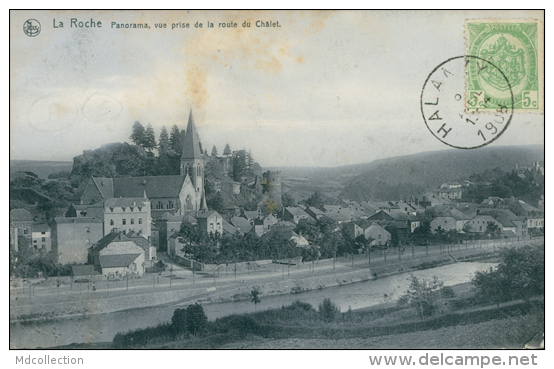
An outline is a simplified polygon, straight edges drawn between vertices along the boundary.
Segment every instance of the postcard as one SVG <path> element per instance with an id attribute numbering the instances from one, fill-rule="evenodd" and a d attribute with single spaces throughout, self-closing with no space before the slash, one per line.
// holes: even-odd
<path id="1" fill-rule="evenodd" d="M 544 201 L 545 197 L 544 114 L 544 11 L 251 11 L 17 10 L 10 13 L 10 348 L 16 350 L 17 364 L 81 364 L 79 354 L 47 355 L 19 349 L 364 349 L 515 349 L 544 347 Z M 491 356 L 476 364 L 531 362 L 529 356 Z M 410 356 L 413 364 L 436 359 L 428 355 Z M 463 364 L 465 357 L 440 358 Z"/>

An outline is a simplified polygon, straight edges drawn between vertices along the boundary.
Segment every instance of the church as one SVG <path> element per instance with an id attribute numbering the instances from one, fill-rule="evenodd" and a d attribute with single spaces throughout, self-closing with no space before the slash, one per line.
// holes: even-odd
<path id="1" fill-rule="evenodd" d="M 189 117 L 180 160 L 180 175 L 132 177 L 121 177 L 111 178 L 93 177 L 83 182 L 72 199 L 76 209 L 88 205 L 96 204 L 110 198 L 139 198 L 148 199 L 151 205 L 151 215 L 153 220 L 167 212 L 183 215 L 189 211 L 207 210 L 204 187 L 204 165 L 203 156 L 200 150 L 199 140 L 191 110 Z"/>

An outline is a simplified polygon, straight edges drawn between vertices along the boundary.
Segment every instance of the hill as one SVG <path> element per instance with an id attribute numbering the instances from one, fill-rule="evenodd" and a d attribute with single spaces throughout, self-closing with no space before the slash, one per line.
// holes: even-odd
<path id="1" fill-rule="evenodd" d="M 271 168 L 282 172 L 283 192 L 289 193 L 298 200 L 307 197 L 306 195 L 318 191 L 337 198 L 345 198 L 359 201 L 368 200 L 390 200 L 416 195 L 434 188 L 445 182 L 467 179 L 473 173 L 479 173 L 485 170 L 497 168 L 507 171 L 515 168 L 516 164 L 520 166 L 529 166 L 537 160 L 544 166 L 544 145 L 530 145 L 528 146 L 511 146 L 487 147 L 474 150 L 464 150 L 454 149 L 421 153 L 378 160 L 369 163 L 331 168 Z"/>
<path id="2" fill-rule="evenodd" d="M 36 174 L 39 178 L 43 179 L 47 179 L 49 174 L 65 171 L 71 172 L 73 164 L 73 161 L 49 161 L 27 160 L 10 160 L 10 176 L 16 172 L 32 172 Z"/>

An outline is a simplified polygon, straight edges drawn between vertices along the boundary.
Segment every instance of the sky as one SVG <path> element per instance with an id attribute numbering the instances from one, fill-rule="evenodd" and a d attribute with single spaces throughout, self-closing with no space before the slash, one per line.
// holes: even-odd
<path id="1" fill-rule="evenodd" d="M 226 142 L 234 149 L 248 149 L 262 166 L 311 166 L 328 167 L 369 162 L 376 159 L 449 148 L 428 130 L 422 117 L 420 98 L 426 78 L 438 64 L 465 53 L 465 20 L 477 18 L 542 18 L 544 13 L 529 11 L 451 11 L 433 12 L 385 11 L 273 11 L 269 12 L 195 11 L 12 11 L 10 21 L 10 158 L 22 160 L 70 160 L 83 152 L 111 142 L 129 142 L 133 122 L 151 123 L 158 137 L 162 125 L 169 129 L 175 124 L 184 129 L 191 109 L 203 147 L 210 152 L 214 144 L 221 155 Z M 491 145 L 543 144 L 544 139 L 544 115 L 515 113 L 507 129 Z M 29 38 L 22 30 L 27 19 L 34 19 L 41 23 L 41 34 Z M 112 29 L 112 21 L 117 24 L 146 22 L 151 29 Z M 84 22 L 94 20 L 96 27 L 71 27 L 71 18 Z M 257 20 L 279 22 L 280 27 L 256 27 Z M 220 28 L 219 23 L 237 22 L 237 28 Z M 173 23 L 189 23 L 189 28 L 172 28 Z M 203 28 L 195 28 L 195 22 L 202 22 Z M 167 28 L 155 28 L 155 24 L 164 24 Z M 251 27 L 241 27 L 246 20 Z"/>

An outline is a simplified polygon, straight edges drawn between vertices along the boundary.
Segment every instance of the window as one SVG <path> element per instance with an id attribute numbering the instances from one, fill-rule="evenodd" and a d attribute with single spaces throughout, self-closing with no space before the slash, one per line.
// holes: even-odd
<path id="1" fill-rule="evenodd" d="M 126 210 L 126 208 L 124 207 L 122 207 L 122 211 L 125 212 Z"/>
<path id="2" fill-rule="evenodd" d="M 90 227 L 85 227 L 85 233 L 90 233 Z"/>
<path id="3" fill-rule="evenodd" d="M 45 235 L 47 233 L 45 232 L 41 232 L 42 235 Z"/>
<path id="4" fill-rule="evenodd" d="M 169 201 L 168 205 L 168 209 L 173 209 L 173 205 L 172 201 Z"/>
<path id="5" fill-rule="evenodd" d="M 126 225 L 126 221 L 125 217 L 122 221 L 122 224 L 125 225 Z"/>
<path id="6" fill-rule="evenodd" d="M 142 218 L 139 218 L 138 220 L 138 224 L 142 224 Z"/>
<path id="7" fill-rule="evenodd" d="M 112 218 L 110 221 L 110 225 L 113 226 L 114 225 L 114 221 Z"/>
<path id="8" fill-rule="evenodd" d="M 42 242 L 46 242 L 46 237 L 42 237 Z"/>
<path id="9" fill-rule="evenodd" d="M 134 218 L 132 218 L 131 217 L 130 222 L 131 225 L 134 224 Z"/>
<path id="10" fill-rule="evenodd" d="M 133 212 L 134 210 L 134 208 L 132 207 L 130 207 L 130 211 Z"/>
<path id="11" fill-rule="evenodd" d="M 35 243 L 39 242 L 35 239 L 35 240 L 32 241 Z"/>

